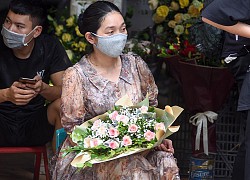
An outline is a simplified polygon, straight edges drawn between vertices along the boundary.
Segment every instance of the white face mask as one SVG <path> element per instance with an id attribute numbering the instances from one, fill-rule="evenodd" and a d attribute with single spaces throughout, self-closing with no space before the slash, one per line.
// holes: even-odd
<path id="1" fill-rule="evenodd" d="M 26 37 L 30 35 L 36 28 L 36 27 L 29 33 L 27 35 L 25 34 L 20 34 L 13 32 L 9 30 L 3 26 L 2 27 L 1 34 L 3 35 L 3 39 L 6 46 L 12 49 L 13 48 L 22 48 L 20 47 L 28 46 L 28 43 L 34 38 L 32 38 L 27 42 L 25 44 L 25 41 Z"/>
<path id="2" fill-rule="evenodd" d="M 98 42 L 96 46 L 100 51 L 109 56 L 112 57 L 116 58 L 116 57 L 120 56 L 125 46 L 127 39 L 127 35 L 121 33 L 109 36 L 100 36 L 94 33 L 91 33 L 98 38 Z"/>

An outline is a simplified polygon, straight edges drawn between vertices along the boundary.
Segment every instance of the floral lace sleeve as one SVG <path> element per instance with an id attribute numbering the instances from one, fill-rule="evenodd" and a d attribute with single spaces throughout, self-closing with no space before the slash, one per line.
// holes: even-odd
<path id="1" fill-rule="evenodd" d="M 145 62 L 140 56 L 136 56 L 137 67 L 139 75 L 139 76 L 141 79 L 141 89 L 144 96 L 146 97 L 147 92 L 149 96 L 150 105 L 153 106 L 157 106 L 158 104 L 157 95 L 158 97 L 158 88 L 155 83 L 154 78 L 150 70 Z"/>
<path id="2" fill-rule="evenodd" d="M 61 106 L 62 112 L 62 117 L 61 119 L 62 125 L 67 132 L 71 132 L 73 129 L 75 125 L 80 125 L 83 121 L 86 112 L 84 106 L 84 98 L 82 97 L 86 97 L 84 94 L 83 88 L 81 87 L 82 85 L 81 78 L 74 67 L 71 67 L 66 70 L 63 78 L 62 95 L 61 97 L 62 101 L 62 108 Z"/>

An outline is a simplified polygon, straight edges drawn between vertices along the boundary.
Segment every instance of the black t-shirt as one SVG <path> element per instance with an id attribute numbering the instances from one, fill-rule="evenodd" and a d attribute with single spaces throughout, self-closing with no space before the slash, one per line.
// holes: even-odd
<path id="1" fill-rule="evenodd" d="M 229 26 L 237 24 L 237 22 L 243 22 L 249 24 L 250 24 L 250 0 L 215 0 L 209 4 L 202 12 L 201 16 L 202 16 L 212 21 L 222 25 Z M 245 45 L 250 45 L 250 39 L 225 32 L 225 38 L 224 45 L 222 53 L 222 57 L 226 57 L 230 54 L 236 53 Z"/>
<path id="2" fill-rule="evenodd" d="M 18 81 L 20 77 L 32 78 L 38 74 L 42 76 L 43 81 L 49 85 L 50 75 L 66 69 L 72 65 L 63 47 L 59 41 L 54 37 L 45 34 L 41 34 L 35 41 L 35 45 L 31 54 L 29 58 L 22 60 L 15 57 L 11 49 L 7 48 L 2 42 L 3 42 L 1 35 L 0 46 L 0 89 L 8 88 L 12 85 L 14 81 Z M 8 114 L 20 114 L 20 112 L 29 114 L 43 107 L 45 103 L 45 99 L 40 95 L 31 100 L 29 104 L 22 106 L 18 106 L 10 102 L 6 102 L 0 103 L 0 113 L 7 115 Z"/>

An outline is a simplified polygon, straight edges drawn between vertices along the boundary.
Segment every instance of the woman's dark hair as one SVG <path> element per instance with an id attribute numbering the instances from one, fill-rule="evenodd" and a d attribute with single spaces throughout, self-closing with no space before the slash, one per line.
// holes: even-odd
<path id="1" fill-rule="evenodd" d="M 79 15 L 78 22 L 79 29 L 81 33 L 81 34 L 85 35 L 86 32 L 91 32 L 96 33 L 99 28 L 100 28 L 101 24 L 101 23 L 107 14 L 113 11 L 120 12 L 118 13 L 122 14 L 118 7 L 112 3 L 107 1 L 96 1 L 87 8 L 84 12 Z"/>
<path id="2" fill-rule="evenodd" d="M 9 10 L 10 10 L 16 14 L 23 15 L 30 15 L 33 27 L 33 28 L 38 25 L 39 25 L 43 26 L 46 19 L 46 12 L 44 6 L 41 1 L 42 0 L 12 0 L 9 5 Z"/>

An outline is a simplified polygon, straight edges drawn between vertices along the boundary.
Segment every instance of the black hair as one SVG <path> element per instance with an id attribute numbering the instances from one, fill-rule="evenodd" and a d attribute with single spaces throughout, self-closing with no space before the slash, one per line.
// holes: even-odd
<path id="1" fill-rule="evenodd" d="M 9 5 L 9 10 L 10 10 L 16 14 L 23 15 L 29 15 L 31 18 L 33 28 L 38 25 L 43 26 L 46 20 L 46 11 L 43 4 L 42 4 L 41 0 L 12 0 Z"/>
<path id="2" fill-rule="evenodd" d="M 113 11 L 115 11 L 121 14 L 122 14 L 118 7 L 112 3 L 107 1 L 96 1 L 87 8 L 84 12 L 79 15 L 78 20 L 78 24 L 81 34 L 85 35 L 86 32 L 89 32 L 96 33 L 99 28 L 100 28 L 101 24 L 101 23 L 107 14 Z"/>

